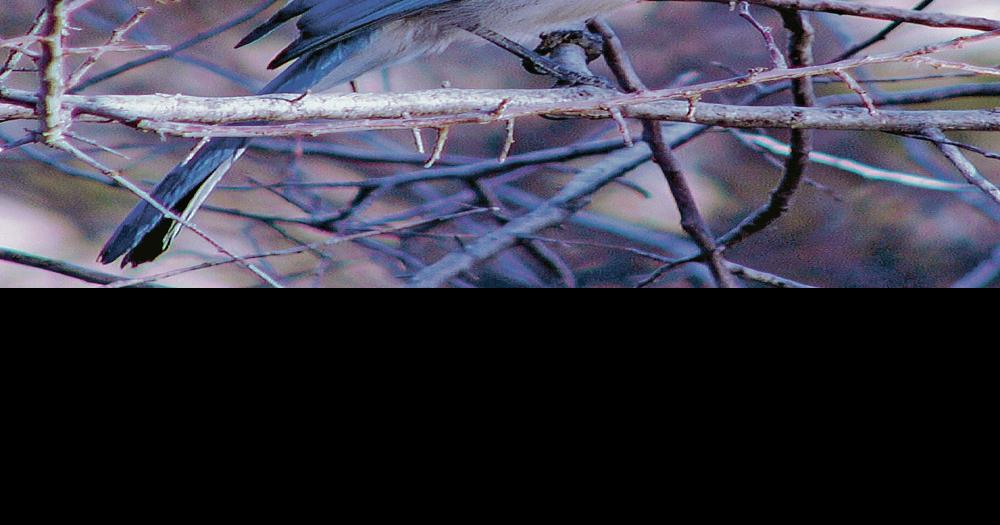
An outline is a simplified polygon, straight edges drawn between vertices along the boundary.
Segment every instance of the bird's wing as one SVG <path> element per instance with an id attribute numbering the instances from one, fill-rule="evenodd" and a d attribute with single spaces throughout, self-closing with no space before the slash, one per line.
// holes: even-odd
<path id="1" fill-rule="evenodd" d="M 313 51 L 327 46 L 334 45 L 350 37 L 375 25 L 398 19 L 423 9 L 453 2 L 458 0 L 293 0 L 264 24 L 255 30 L 240 43 L 238 47 L 251 43 L 267 35 L 281 25 L 297 17 L 301 17 L 297 24 L 301 36 L 277 56 L 268 67 L 273 69 Z"/>

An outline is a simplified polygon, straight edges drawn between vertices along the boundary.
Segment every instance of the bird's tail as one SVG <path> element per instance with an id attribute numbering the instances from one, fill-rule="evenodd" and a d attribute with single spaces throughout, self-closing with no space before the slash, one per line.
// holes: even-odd
<path id="1" fill-rule="evenodd" d="M 169 172 L 150 194 L 153 199 L 186 221 L 190 220 L 218 182 L 246 150 L 249 140 L 239 138 L 224 138 L 204 142 L 182 163 Z M 349 81 L 372 69 L 383 65 L 377 56 L 366 57 L 364 52 L 375 35 L 371 31 L 348 39 L 331 48 L 321 49 L 301 58 L 265 87 L 259 94 L 280 93 L 304 93 L 321 81 L 325 85 L 334 85 Z M 167 218 L 148 202 L 141 201 L 129 214 L 102 249 L 98 261 L 107 265 L 123 256 L 122 267 L 129 264 L 136 266 L 153 260 L 165 252 L 181 229 L 179 224 Z"/>

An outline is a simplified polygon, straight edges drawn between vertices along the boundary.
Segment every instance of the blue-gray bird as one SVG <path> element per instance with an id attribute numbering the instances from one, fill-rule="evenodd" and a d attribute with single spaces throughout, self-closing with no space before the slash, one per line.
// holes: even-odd
<path id="1" fill-rule="evenodd" d="M 517 41 L 530 40 L 541 33 L 566 27 L 639 0 L 293 0 L 244 39 L 238 47 L 258 40 L 285 23 L 298 18 L 299 37 L 270 63 L 272 69 L 295 62 L 261 90 L 260 94 L 317 91 L 350 81 L 367 72 L 440 51 L 459 40 L 483 41 L 472 33 L 482 30 Z M 167 174 L 150 194 L 155 200 L 185 220 L 191 219 L 216 184 L 246 150 L 247 139 L 213 139 Z M 153 206 L 143 201 L 134 208 L 103 248 L 98 261 L 107 264 L 123 257 L 122 264 L 136 266 L 153 260 L 166 251 L 180 229 L 180 224 L 166 218 Z"/>

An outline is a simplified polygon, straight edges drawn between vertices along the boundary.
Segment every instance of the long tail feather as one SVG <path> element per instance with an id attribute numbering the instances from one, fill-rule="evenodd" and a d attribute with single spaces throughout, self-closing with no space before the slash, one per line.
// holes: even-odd
<path id="1" fill-rule="evenodd" d="M 192 217 L 214 187 L 246 149 L 249 140 L 234 138 L 212 140 L 204 144 L 187 160 L 170 171 L 151 193 L 152 198 L 187 221 Z M 278 93 L 299 93 L 307 91 L 322 80 L 327 86 L 346 82 L 382 64 L 364 57 L 364 51 L 375 34 L 369 32 L 354 37 L 332 48 L 322 49 L 302 58 L 282 73 L 263 89 L 259 94 Z M 166 218 L 152 204 L 142 201 L 129 214 L 102 249 L 98 261 L 107 265 L 123 256 L 122 267 L 129 264 L 136 266 L 154 260 L 165 251 L 179 231 L 178 225 Z"/>

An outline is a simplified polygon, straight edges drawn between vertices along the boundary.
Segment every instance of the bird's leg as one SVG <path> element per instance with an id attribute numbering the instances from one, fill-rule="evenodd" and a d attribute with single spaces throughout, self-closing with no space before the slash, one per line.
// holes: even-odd
<path id="1" fill-rule="evenodd" d="M 561 30 L 543 34 L 541 44 L 533 51 L 539 55 L 549 56 L 563 45 L 576 45 L 583 49 L 586 54 L 586 60 L 588 64 L 603 56 L 604 40 L 601 35 L 585 30 L 579 29 L 577 30 Z M 532 63 L 525 61 L 525 68 L 531 71 Z"/>
<path id="2" fill-rule="evenodd" d="M 574 85 L 585 85 L 608 89 L 615 89 L 613 85 L 606 79 L 590 74 L 583 74 L 573 71 L 552 59 L 529 49 L 491 30 L 480 27 L 470 27 L 465 29 L 523 59 L 530 71 L 540 74 L 547 74 L 555 77 L 565 84 Z M 550 41 L 552 46 L 549 52 L 567 41 Z M 544 41 L 539 50 L 545 50 L 546 46 Z M 562 33 L 583 33 L 581 32 L 567 31 Z M 591 52 L 588 51 L 588 59 Z"/>
<path id="3" fill-rule="evenodd" d="M 588 65 L 603 55 L 604 40 L 601 36 L 584 30 L 562 30 L 543 34 L 541 44 L 535 49 L 535 53 L 549 58 L 564 68 L 583 76 L 594 76 Z M 525 59 L 524 66 L 528 71 L 536 73 L 535 64 Z M 572 85 L 572 84 L 560 79 L 559 86 Z"/>

